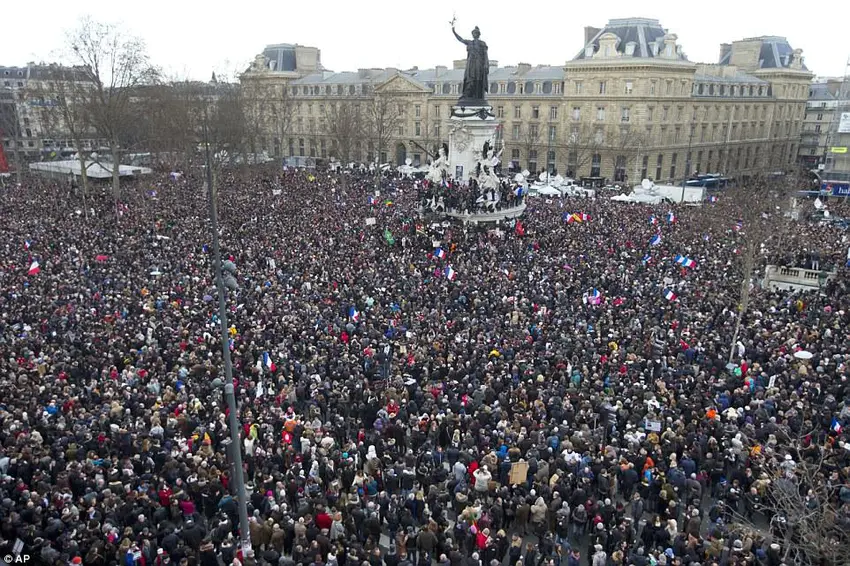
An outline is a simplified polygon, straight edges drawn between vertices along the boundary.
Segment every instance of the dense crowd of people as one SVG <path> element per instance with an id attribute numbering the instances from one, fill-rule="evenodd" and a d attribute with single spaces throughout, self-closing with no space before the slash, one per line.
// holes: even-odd
<path id="1" fill-rule="evenodd" d="M 423 196 L 410 181 L 386 178 L 377 199 L 371 177 L 291 169 L 283 172 L 223 171 L 216 182 L 222 253 L 235 267 L 226 300 L 253 550 L 240 548 L 238 497 L 232 471 L 207 194 L 196 175 L 126 181 L 117 207 L 108 187 L 94 186 L 88 194 L 37 178 L 3 189 L 2 226 L 4 251 L 0 269 L 0 554 L 29 554 L 38 564 L 388 566 L 792 564 L 817 552 L 825 565 L 835 548 L 847 548 L 850 521 L 850 301 L 845 274 L 847 235 L 830 226 L 787 220 L 763 205 L 776 230 L 756 249 L 754 280 L 767 262 L 792 263 L 815 253 L 838 270 L 813 293 L 742 287 L 747 231 L 731 198 L 700 207 L 623 205 L 606 199 L 531 199 L 520 226 L 479 227 L 423 222 L 415 215 Z M 807 528 L 815 514 L 835 526 L 813 538 Z M 811 514 L 790 515 L 788 498 Z M 748 309 L 737 316 L 745 288 Z"/>

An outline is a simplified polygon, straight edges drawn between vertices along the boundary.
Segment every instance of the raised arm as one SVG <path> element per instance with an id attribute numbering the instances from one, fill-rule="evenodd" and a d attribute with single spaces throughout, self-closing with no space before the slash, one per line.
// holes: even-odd
<path id="1" fill-rule="evenodd" d="M 454 27 L 452 27 L 452 31 L 458 41 L 465 44 L 469 44 L 471 40 L 467 40 L 463 38 L 456 32 Z"/>

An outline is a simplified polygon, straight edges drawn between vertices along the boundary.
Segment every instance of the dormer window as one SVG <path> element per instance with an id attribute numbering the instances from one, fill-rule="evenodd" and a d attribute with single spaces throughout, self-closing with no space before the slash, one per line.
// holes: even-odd
<path id="1" fill-rule="evenodd" d="M 630 56 L 634 56 L 635 51 L 637 44 L 634 42 L 628 42 L 625 47 L 625 55 Z"/>
<path id="2" fill-rule="evenodd" d="M 664 56 L 668 58 L 672 57 L 673 53 L 673 45 L 669 44 L 668 43 L 665 47 Z"/>
<path id="3" fill-rule="evenodd" d="M 585 49 L 585 57 L 589 58 L 593 56 L 594 54 L 594 46 L 592 45 L 588 45 Z"/>

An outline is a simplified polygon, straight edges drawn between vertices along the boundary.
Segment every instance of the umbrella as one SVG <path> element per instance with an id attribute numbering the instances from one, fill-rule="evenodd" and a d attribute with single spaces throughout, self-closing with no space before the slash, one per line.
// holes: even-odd
<path id="1" fill-rule="evenodd" d="M 203 301 L 205 302 L 209 302 L 213 300 L 213 297 L 210 295 L 208 294 L 203 296 Z"/>
<path id="2" fill-rule="evenodd" d="M 806 360 L 810 359 L 813 357 L 813 353 L 803 350 L 802 350 L 795 352 L 794 357 L 799 359 Z"/>

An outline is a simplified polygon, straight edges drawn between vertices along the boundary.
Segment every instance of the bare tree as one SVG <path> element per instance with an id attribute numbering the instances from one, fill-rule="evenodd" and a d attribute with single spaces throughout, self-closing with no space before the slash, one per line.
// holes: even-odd
<path id="1" fill-rule="evenodd" d="M 404 105 L 400 98 L 391 93 L 381 92 L 375 92 L 374 96 L 369 100 L 365 102 L 362 108 L 364 121 L 364 136 L 373 143 L 376 153 L 376 185 L 380 178 L 380 159 L 382 154 L 388 146 L 397 129 L 404 124 Z"/>
<path id="2" fill-rule="evenodd" d="M 364 128 L 364 118 L 360 102 L 352 100 L 342 100 L 331 102 L 325 105 L 324 112 L 325 127 L 324 132 L 330 139 L 332 146 L 332 155 L 338 159 L 342 164 L 347 165 L 351 160 L 356 144 L 361 138 Z"/>
<path id="3" fill-rule="evenodd" d="M 73 60 L 83 71 L 85 79 L 92 84 L 92 89 L 79 91 L 90 122 L 109 145 L 112 156 L 112 176 L 114 197 L 118 199 L 120 192 L 119 168 L 122 152 L 126 149 L 121 143 L 134 121 L 140 119 L 132 111 L 132 99 L 138 87 L 155 83 L 159 72 L 151 65 L 143 40 L 129 35 L 115 25 L 97 22 L 87 17 L 82 19 L 78 27 L 68 34 L 68 44 Z"/>
<path id="4" fill-rule="evenodd" d="M 521 146 L 528 162 L 532 161 L 532 154 L 535 161 L 537 162 L 541 137 L 539 124 L 533 123 L 527 125 L 522 134 L 521 141 Z M 533 175 L 537 171 L 530 171 Z"/>
<path id="5" fill-rule="evenodd" d="M 20 154 L 20 146 L 21 132 L 19 115 L 18 110 L 18 101 L 15 100 L 13 91 L 9 89 L 0 90 L 0 142 L 4 136 L 14 141 L 12 145 L 16 177 L 17 182 L 21 183 L 22 165 L 22 160 Z"/>
<path id="6" fill-rule="evenodd" d="M 43 75 L 36 88 L 34 94 L 44 131 L 54 139 L 70 139 L 74 145 L 81 170 L 80 178 L 84 208 L 87 218 L 89 208 L 87 204 L 88 188 L 88 168 L 95 163 L 88 160 L 84 140 L 96 136 L 85 103 L 93 86 L 86 78 L 86 70 L 76 67 L 53 66 L 43 70 Z"/>
<path id="7" fill-rule="evenodd" d="M 760 174 L 751 178 L 747 184 L 728 189 L 724 193 L 719 205 L 714 208 L 717 222 L 736 232 L 736 255 L 740 261 L 741 284 L 736 325 L 730 347 L 729 362 L 733 360 L 742 324 L 747 314 L 750 300 L 750 296 L 755 286 L 754 275 L 761 267 L 771 248 L 780 248 L 785 234 L 795 228 L 785 216 L 791 205 L 791 198 L 798 188 L 796 178 L 775 179 L 765 174 Z"/>
<path id="8" fill-rule="evenodd" d="M 787 422 L 795 421 L 796 434 L 787 424 L 780 425 L 775 434 L 777 441 L 775 446 L 768 445 L 751 452 L 754 466 L 763 470 L 766 474 L 756 482 L 756 501 L 760 510 L 770 519 L 772 539 L 783 547 L 782 560 L 788 563 L 817 566 L 845 563 L 850 555 L 850 504 L 843 503 L 839 492 L 850 487 L 841 482 L 839 449 L 819 429 L 823 421 L 830 422 L 829 410 L 819 414 L 800 414 L 795 412 Z M 751 530 L 758 530 L 749 518 L 752 511 L 742 514 L 733 508 L 733 527 L 742 526 Z"/>
<path id="9" fill-rule="evenodd" d="M 573 176 L 579 177 L 580 171 L 592 162 L 593 156 L 602 154 L 608 139 L 605 130 L 602 126 L 595 127 L 590 124 L 571 124 L 567 139 L 566 150 L 568 167 L 572 169 Z"/>

